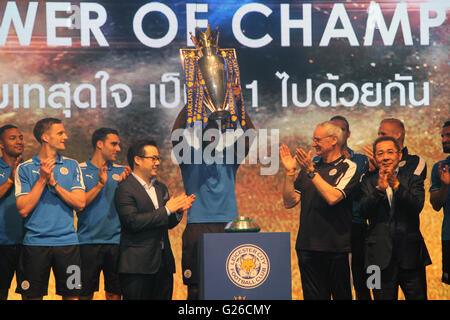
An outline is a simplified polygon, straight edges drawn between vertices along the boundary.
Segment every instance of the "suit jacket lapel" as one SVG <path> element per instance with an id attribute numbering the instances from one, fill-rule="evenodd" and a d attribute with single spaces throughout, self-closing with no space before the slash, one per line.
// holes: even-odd
<path id="1" fill-rule="evenodd" d="M 135 196 L 139 199 L 145 203 L 145 207 L 148 209 L 149 205 L 152 210 L 155 210 L 155 207 L 150 197 L 145 189 L 137 179 L 132 175 L 128 176 L 132 179 L 133 183 L 133 187 L 135 191 Z"/>
<path id="2" fill-rule="evenodd" d="M 153 185 L 154 185 L 157 197 L 158 202 L 158 206 L 160 207 L 164 206 L 162 195 L 162 189 L 157 180 L 155 180 Z"/>

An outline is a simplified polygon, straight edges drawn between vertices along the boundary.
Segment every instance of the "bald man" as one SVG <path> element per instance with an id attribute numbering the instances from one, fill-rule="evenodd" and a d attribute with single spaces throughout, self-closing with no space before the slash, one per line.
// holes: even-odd
<path id="1" fill-rule="evenodd" d="M 387 136 L 392 137 L 397 140 L 401 149 L 402 156 L 398 166 L 400 171 L 409 171 L 409 172 L 419 176 L 425 181 L 427 173 L 427 168 L 425 160 L 421 157 L 417 155 L 409 154 L 406 146 L 404 146 L 405 134 L 405 128 L 404 124 L 401 120 L 393 118 L 386 118 L 381 121 L 378 131 L 378 137 Z M 369 158 L 370 162 L 370 171 L 376 171 L 377 169 L 371 146 L 367 146 L 363 148 L 365 153 L 368 158 Z"/>

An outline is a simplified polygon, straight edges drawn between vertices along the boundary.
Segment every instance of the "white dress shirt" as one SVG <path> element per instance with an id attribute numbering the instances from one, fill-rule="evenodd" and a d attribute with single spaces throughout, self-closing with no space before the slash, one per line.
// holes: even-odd
<path id="1" fill-rule="evenodd" d="M 144 188 L 151 200 L 156 210 L 157 209 L 159 208 L 159 205 L 154 185 L 153 185 L 156 180 L 156 178 L 152 178 L 149 184 L 148 184 L 142 179 L 138 176 L 132 172 L 132 174 L 136 179 Z M 171 213 L 170 210 L 166 207 L 165 206 L 168 215 L 172 214 Z"/>

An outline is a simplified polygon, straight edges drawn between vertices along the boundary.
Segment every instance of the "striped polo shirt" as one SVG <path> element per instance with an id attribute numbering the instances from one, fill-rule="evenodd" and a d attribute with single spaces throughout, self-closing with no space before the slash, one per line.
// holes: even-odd
<path id="1" fill-rule="evenodd" d="M 77 231 L 80 244 L 120 244 L 120 223 L 114 203 L 114 196 L 118 183 L 119 178 L 126 167 L 107 162 L 107 181 L 105 185 L 94 200 L 82 211 L 77 214 L 78 218 Z M 80 164 L 84 182 L 86 186 L 86 193 L 96 186 L 99 180 L 99 169 L 89 160 Z"/>
<path id="2" fill-rule="evenodd" d="M 328 252 L 339 252 L 343 253 L 351 251 L 350 239 L 352 216 L 352 199 L 351 195 L 354 188 L 358 185 L 360 176 L 355 163 L 342 156 L 331 163 L 326 163 L 320 158 L 314 165 L 316 171 L 326 182 L 341 192 L 343 196 L 342 200 L 333 206 L 329 205 L 316 188 L 310 178 L 306 174 L 305 170 L 301 170 L 294 184 L 295 191 L 301 194 L 301 200 L 300 223 L 296 246 L 296 250 L 302 250 Z"/>
<path id="3" fill-rule="evenodd" d="M 47 185 L 44 190 L 37 205 L 25 219 L 25 233 L 23 244 L 31 246 L 61 246 L 78 244 L 78 238 L 74 226 L 74 213 L 73 208 L 69 207 L 57 194 L 53 187 Z M 64 157 L 58 154 L 53 171 L 55 180 L 58 182 L 59 186 L 69 191 L 78 189 L 85 190 L 82 174 L 78 162 L 72 159 Z M 36 155 L 29 160 L 19 165 L 16 171 L 15 182 L 15 194 L 16 198 L 26 195 L 30 192 L 40 176 L 40 165 L 41 159 Z"/>

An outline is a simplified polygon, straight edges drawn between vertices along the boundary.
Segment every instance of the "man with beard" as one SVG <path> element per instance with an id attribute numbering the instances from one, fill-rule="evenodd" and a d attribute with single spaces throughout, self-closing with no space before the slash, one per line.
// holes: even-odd
<path id="1" fill-rule="evenodd" d="M 450 276 L 449 278 L 450 270 L 450 191 L 449 187 L 450 181 L 450 155 L 447 158 L 434 164 L 431 174 L 430 201 L 434 210 L 439 211 L 443 208 L 444 217 L 442 227 L 441 239 L 442 247 L 442 282 L 450 285 Z M 443 152 L 449 154 L 450 152 L 450 121 L 446 121 L 442 129 L 441 135 L 442 139 Z"/>
<path id="2" fill-rule="evenodd" d="M 15 176 L 15 188 L 16 204 L 20 215 L 25 218 L 25 233 L 20 257 L 18 273 L 19 283 L 16 292 L 21 294 L 23 299 L 41 299 L 47 294 L 50 272 L 52 268 L 55 276 L 56 288 L 56 294 L 60 295 L 65 299 L 76 300 L 79 294 L 81 282 L 79 278 L 81 262 L 77 234 L 74 227 L 74 215 L 73 210 L 82 211 L 85 205 L 85 188 L 80 167 L 75 160 L 64 157 L 59 153 L 66 149 L 67 134 L 61 120 L 53 118 L 45 118 L 37 122 L 32 132 L 40 145 L 39 152 L 29 160 L 24 162 L 18 166 Z"/>
<path id="3" fill-rule="evenodd" d="M 369 220 L 366 255 L 366 267 L 377 266 L 381 272 L 380 287 L 373 288 L 374 300 L 398 300 L 398 287 L 400 286 L 407 300 L 427 300 L 426 272 L 425 267 L 431 263 L 420 229 L 420 222 L 419 215 L 423 208 L 425 192 L 422 177 L 409 172 L 399 170 L 399 164 L 402 156 L 401 148 L 396 139 L 386 136 L 377 139 L 374 143 L 373 148 L 376 164 L 379 169 L 377 173 L 363 178 L 361 185 L 362 196 L 360 202 L 360 214 Z"/>
<path id="4" fill-rule="evenodd" d="M 129 167 L 114 164 L 117 158 L 117 154 L 121 152 L 119 134 L 115 129 L 107 128 L 100 128 L 93 133 L 91 141 L 94 149 L 93 157 L 80 164 L 86 188 L 86 206 L 84 210 L 77 213 L 78 219 L 78 226 L 77 230 L 80 247 L 80 251 L 82 263 L 82 290 L 80 294 L 80 299 L 92 299 L 95 291 L 99 290 L 99 273 L 103 270 L 106 300 L 120 300 L 121 294 L 119 276 L 117 272 L 117 267 L 119 255 L 120 231 L 120 222 L 114 204 L 114 195 L 118 184 L 126 178 L 131 171 Z"/>
<path id="5" fill-rule="evenodd" d="M 18 267 L 19 256 L 23 237 L 23 220 L 18 213 L 15 200 L 14 183 L 14 176 L 18 166 L 21 161 L 24 147 L 23 135 L 16 126 L 8 124 L 0 128 L 0 148 L 2 151 L 2 156 L 0 159 L 0 258 L 0 300 L 6 300 L 12 279 Z"/>
<path id="6" fill-rule="evenodd" d="M 312 150 L 307 153 L 300 148 L 296 149 L 295 159 L 285 144 L 280 147 L 280 158 L 287 172 L 283 189 L 283 201 L 286 208 L 292 208 L 300 203 L 301 208 L 299 229 L 296 246 L 304 298 L 306 300 L 329 300 L 332 296 L 334 300 L 352 300 L 349 256 L 351 249 L 351 242 L 352 192 L 359 182 L 359 176 L 356 164 L 345 157 L 342 153 L 342 147 L 344 143 L 344 134 L 340 127 L 328 121 L 317 125 L 313 135 L 313 147 L 320 158 L 315 163 L 311 160 Z M 301 170 L 295 180 L 297 163 L 301 166 Z"/>

